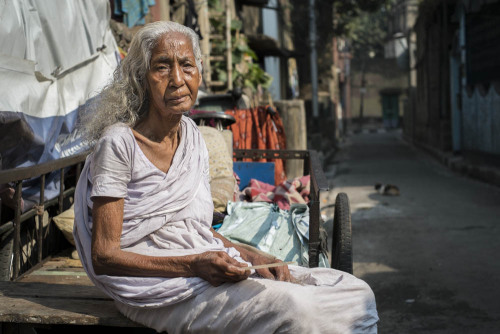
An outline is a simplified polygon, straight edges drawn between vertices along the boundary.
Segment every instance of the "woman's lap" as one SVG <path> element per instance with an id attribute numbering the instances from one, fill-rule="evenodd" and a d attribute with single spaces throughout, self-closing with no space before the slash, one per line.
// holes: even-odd
<path id="1" fill-rule="evenodd" d="M 195 297 L 167 307 L 151 309 L 139 309 L 117 304 L 120 311 L 133 320 L 158 331 L 166 331 L 170 334 L 179 333 L 314 333 L 376 333 L 377 315 L 374 296 L 367 284 L 351 275 L 339 271 L 328 269 L 312 270 L 296 267 L 290 271 L 297 277 L 310 281 L 320 279 L 316 283 L 328 285 L 306 285 L 253 278 L 234 284 L 227 283 L 218 287 L 211 287 Z"/>

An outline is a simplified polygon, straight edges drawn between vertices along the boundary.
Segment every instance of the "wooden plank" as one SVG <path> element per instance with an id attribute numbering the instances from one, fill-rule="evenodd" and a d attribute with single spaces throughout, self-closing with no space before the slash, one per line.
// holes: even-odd
<path id="1" fill-rule="evenodd" d="M 128 319 L 118 312 L 113 301 L 80 300 L 76 302 L 67 299 L 63 304 L 61 300 L 49 298 L 40 299 L 32 298 L 20 298 L 2 297 L 0 308 L 0 322 L 6 322 L 32 324 L 61 325 L 96 325 L 126 327 L 142 327 L 142 326 Z"/>
<path id="2" fill-rule="evenodd" d="M 78 285 L 89 286 L 93 286 L 92 282 L 87 276 L 63 275 L 52 276 L 46 275 L 30 275 L 25 277 L 17 282 L 31 283 L 35 282 L 36 283 L 59 284 Z"/>
<path id="3" fill-rule="evenodd" d="M 86 273 L 81 271 L 58 270 L 36 270 L 29 276 L 86 276 Z"/>
<path id="4" fill-rule="evenodd" d="M 210 86 L 218 87 L 222 87 L 226 85 L 225 82 L 219 81 L 211 81 L 210 84 Z"/>
<path id="5" fill-rule="evenodd" d="M 27 273 L 16 280 L 16 282 L 32 283 L 35 282 L 50 284 L 59 284 L 76 285 L 93 286 L 93 284 L 86 274 L 79 260 L 74 260 L 67 257 L 56 257 L 58 258 L 53 258 L 45 262 L 39 267 Z"/>
<path id="6" fill-rule="evenodd" d="M 76 268 L 81 268 L 82 272 L 83 271 L 83 267 L 80 261 L 81 260 L 75 260 L 68 257 L 55 257 L 43 263 L 43 268 L 49 270 L 55 268 L 59 269 L 66 268 L 73 268 L 72 270 Z"/>
<path id="7" fill-rule="evenodd" d="M 61 284 L 56 284 L 41 282 L 12 282 L 9 281 L 5 282 L 0 282 L 0 297 L 25 297 L 44 298 L 67 299 L 86 299 L 107 300 L 111 300 L 111 299 L 94 286 L 82 285 L 77 284 L 73 285 Z"/>
<path id="8" fill-rule="evenodd" d="M 198 16 L 199 27 L 201 34 L 204 38 L 200 41 L 200 45 L 202 54 L 203 66 L 203 79 L 208 88 L 210 87 L 211 75 L 211 65 L 209 59 L 211 52 L 210 44 L 211 34 L 211 28 L 210 20 L 208 14 L 208 5 L 207 1 L 201 1 L 196 4 L 196 9 Z"/>
<path id="9" fill-rule="evenodd" d="M 216 56 L 218 55 L 213 55 L 209 57 L 210 61 L 219 61 L 221 62 L 226 60 L 225 56 L 220 56 L 222 55 Z"/>
<path id="10" fill-rule="evenodd" d="M 219 18 L 224 17 L 225 13 L 221 12 L 218 12 L 214 10 L 211 10 L 208 12 L 209 18 Z"/>
<path id="11" fill-rule="evenodd" d="M 61 324 L 80 325 L 96 325 L 126 327 L 143 327 L 128 319 L 118 312 L 113 300 L 93 286 L 15 282 L 0 282 L 0 322 L 9 322 L 33 324 L 50 324 L 57 325 Z"/>
<path id="12" fill-rule="evenodd" d="M 226 20 L 226 25 L 225 29 L 226 35 L 226 55 L 227 61 L 226 59 L 227 77 L 227 86 L 228 90 L 233 90 L 232 73 L 232 57 L 231 34 L 231 22 L 232 18 L 231 5 L 231 0 L 225 0 Z"/>
<path id="13" fill-rule="evenodd" d="M 290 150 L 303 150 L 307 149 L 307 135 L 306 118 L 304 100 L 282 100 L 280 101 L 274 101 L 277 108 L 283 124 L 285 134 L 294 134 L 292 135 L 286 136 L 286 148 Z M 303 176 L 304 166 L 304 161 L 295 159 L 286 161 L 286 174 L 288 179 Z"/>

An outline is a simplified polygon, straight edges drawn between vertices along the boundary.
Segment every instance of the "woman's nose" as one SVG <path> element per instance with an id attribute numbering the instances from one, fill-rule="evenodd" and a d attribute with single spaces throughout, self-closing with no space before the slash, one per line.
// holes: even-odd
<path id="1" fill-rule="evenodd" d="M 183 73 L 181 67 L 177 62 L 173 67 L 171 73 L 169 83 L 171 86 L 178 87 L 182 85 L 183 83 Z"/>

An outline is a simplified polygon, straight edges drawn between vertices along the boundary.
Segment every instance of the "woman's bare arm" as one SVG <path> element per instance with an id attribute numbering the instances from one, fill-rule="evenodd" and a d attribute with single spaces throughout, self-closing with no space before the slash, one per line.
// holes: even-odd
<path id="1" fill-rule="evenodd" d="M 209 252 L 193 255 L 174 257 L 149 256 L 123 251 L 120 246 L 120 238 L 122 233 L 124 200 L 116 198 L 102 197 L 94 197 L 92 215 L 93 219 L 92 236 L 92 264 L 96 275 L 153 277 L 200 277 L 215 285 L 219 285 L 225 282 L 235 282 L 248 278 L 249 272 L 240 268 L 246 266 L 231 258 L 224 252 Z"/>

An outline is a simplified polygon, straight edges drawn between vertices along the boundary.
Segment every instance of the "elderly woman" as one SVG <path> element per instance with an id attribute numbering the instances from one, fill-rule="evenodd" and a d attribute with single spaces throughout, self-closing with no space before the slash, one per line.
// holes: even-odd
<path id="1" fill-rule="evenodd" d="M 296 266 L 284 266 L 255 270 L 244 270 L 249 265 L 265 264 L 277 261 L 232 243 L 211 229 L 213 206 L 208 178 L 208 153 L 202 137 L 195 124 L 182 114 L 193 106 L 202 80 L 202 61 L 197 35 L 190 29 L 172 22 L 158 22 L 144 26 L 134 37 L 129 53 L 117 70 L 113 82 L 102 92 L 95 115 L 85 125 L 95 145 L 84 166 L 75 197 L 75 224 L 74 235 L 81 260 L 88 275 L 97 286 L 114 299 L 119 310 L 129 318 L 156 330 L 171 333 L 191 332 L 208 333 L 376 333 L 377 315 L 373 293 L 364 282 L 346 273 L 324 268 L 309 269 Z"/>

